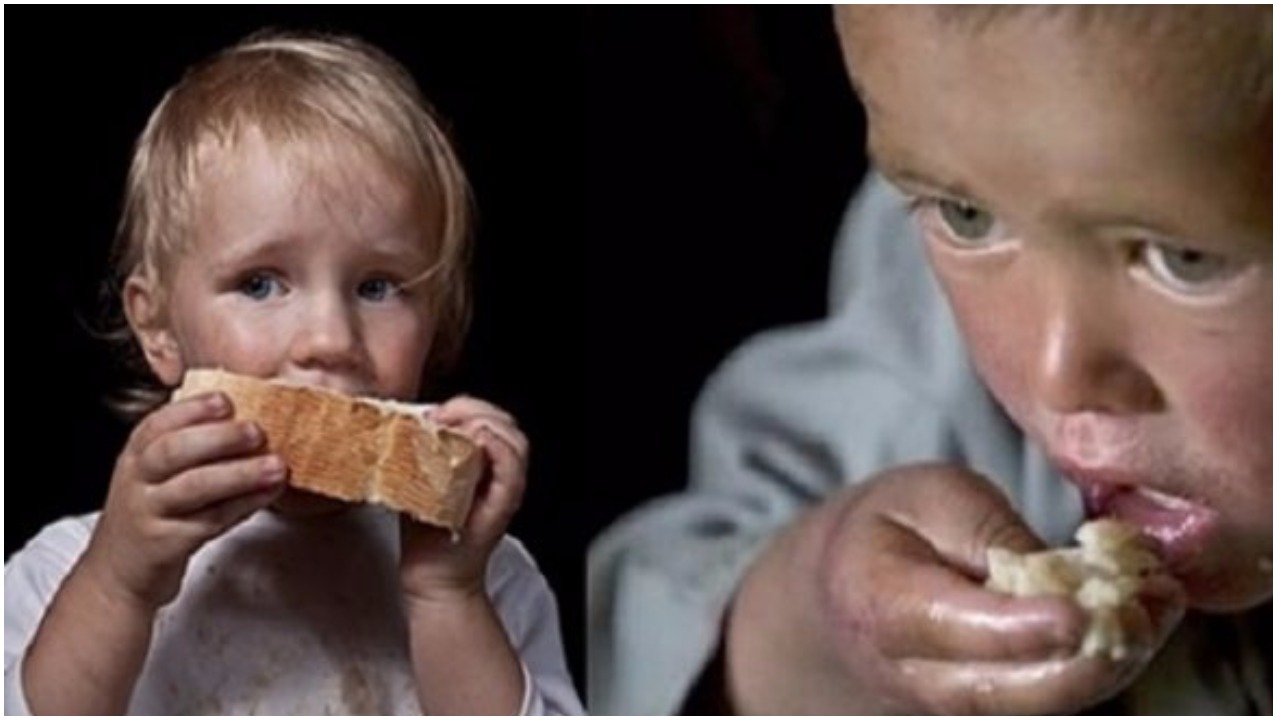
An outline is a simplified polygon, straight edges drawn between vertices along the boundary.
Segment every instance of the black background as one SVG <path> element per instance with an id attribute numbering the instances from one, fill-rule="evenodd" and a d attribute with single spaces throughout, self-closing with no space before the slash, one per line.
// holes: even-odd
<path id="1" fill-rule="evenodd" d="M 282 9 L 164 10 L 96 12 L 64 8 L 11 24 L 6 101 L 9 362 L 10 424 L 5 553 L 16 551 L 40 527 L 61 516 L 98 509 L 128 428 L 109 414 L 99 399 L 116 379 L 104 348 L 82 326 L 93 317 L 132 143 L 155 103 L 188 65 L 264 26 L 347 32 L 363 36 L 405 64 L 450 124 L 481 213 L 475 256 L 475 315 L 462 366 L 446 385 L 497 402 L 517 415 L 533 443 L 529 493 L 511 531 L 527 543 L 558 594 L 570 666 L 581 686 L 584 675 L 584 554 L 589 539 L 630 506 L 684 484 L 689 408 L 704 378 L 733 346 L 758 329 L 821 315 L 832 235 L 863 168 L 861 115 L 843 76 L 828 10 L 718 7 L 631 9 L 403 9 L 393 12 Z M 39 43 L 39 54 L 20 51 L 26 42 Z"/>

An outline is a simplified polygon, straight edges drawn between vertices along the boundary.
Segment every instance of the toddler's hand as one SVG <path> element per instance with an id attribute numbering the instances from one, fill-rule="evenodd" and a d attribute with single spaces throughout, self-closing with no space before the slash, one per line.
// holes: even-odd
<path id="1" fill-rule="evenodd" d="M 446 531 L 402 518 L 401 586 L 409 597 L 435 600 L 470 596 L 484 591 L 484 580 L 489 557 L 519 506 L 524 493 L 529 449 L 528 441 L 510 414 L 491 404 L 471 397 L 458 396 L 432 410 L 429 417 L 437 423 L 463 433 L 479 446 L 485 457 L 485 470 L 477 486 L 474 501 L 457 542 L 453 542 Z"/>
<path id="2" fill-rule="evenodd" d="M 216 393 L 181 400 L 161 407 L 145 418 L 134 430 L 117 461 L 104 509 L 84 557 L 85 570 L 107 591 L 123 593 L 123 598 L 155 610 L 172 600 L 178 591 L 189 557 L 205 544 L 274 500 L 283 488 L 286 469 L 280 457 L 260 453 L 265 438 L 254 424 L 231 420 L 231 404 L 224 394 Z"/>

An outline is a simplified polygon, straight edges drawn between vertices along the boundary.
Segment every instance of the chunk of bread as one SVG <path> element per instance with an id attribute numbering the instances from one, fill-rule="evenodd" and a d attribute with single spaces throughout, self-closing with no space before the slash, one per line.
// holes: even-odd
<path id="1" fill-rule="evenodd" d="M 1142 545 L 1140 532 L 1130 525 L 1113 519 L 1100 519 L 1081 525 L 1075 536 L 1081 547 L 1022 554 L 999 548 L 989 548 L 987 554 L 989 576 L 986 585 L 990 589 L 1021 597 L 1043 595 L 1069 596 L 1090 615 L 1090 625 L 1082 642 L 1081 653 L 1090 656 L 1107 656 L 1114 660 L 1123 659 L 1128 651 L 1120 612 L 1127 604 L 1134 602 L 1144 574 L 1158 567 L 1158 559 Z"/>
<path id="2" fill-rule="evenodd" d="M 222 391 L 233 401 L 235 418 L 255 421 L 264 432 L 269 450 L 282 456 L 289 467 L 289 485 L 350 502 L 373 502 L 407 514 L 417 520 L 458 532 L 468 515 L 477 481 L 483 471 L 483 455 L 479 448 L 463 435 L 430 422 L 424 416 L 424 407 L 389 401 L 350 397 L 332 391 L 258 379 L 217 370 L 190 370 L 174 394 L 174 400 L 212 391 Z"/>

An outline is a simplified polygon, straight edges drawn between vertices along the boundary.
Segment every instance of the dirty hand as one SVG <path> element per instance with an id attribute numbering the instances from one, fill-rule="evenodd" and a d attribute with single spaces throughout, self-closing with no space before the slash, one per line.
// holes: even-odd
<path id="1" fill-rule="evenodd" d="M 1122 616 L 1131 651 L 1120 661 L 1080 655 L 1079 649 L 1088 625 L 1088 615 L 1070 599 L 1061 597 L 1016 598 L 984 589 L 987 549 L 994 546 L 1027 553 L 1044 547 L 998 489 L 984 478 L 958 468 L 936 465 L 905 467 L 879 475 L 818 514 L 826 516 L 821 532 L 810 533 L 809 577 L 814 619 L 799 633 L 812 670 L 805 692 L 810 702 L 825 702 L 827 711 L 929 714 L 1070 714 L 1115 695 L 1136 677 L 1179 620 L 1183 606 L 1178 584 L 1161 574 L 1146 580 L 1138 603 Z M 764 668 L 757 662 L 738 673 L 738 686 L 745 689 L 750 667 Z M 747 619 L 737 618 L 738 635 L 748 632 Z M 739 640 L 740 652 L 750 652 L 751 641 Z"/>

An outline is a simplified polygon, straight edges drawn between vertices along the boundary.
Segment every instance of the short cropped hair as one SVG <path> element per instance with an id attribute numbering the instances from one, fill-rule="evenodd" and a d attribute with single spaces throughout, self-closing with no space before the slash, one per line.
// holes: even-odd
<path id="1" fill-rule="evenodd" d="M 112 261 L 114 287 L 118 290 L 131 275 L 152 279 L 163 301 L 170 266 L 191 240 L 194 209 L 209 149 L 233 148 L 249 131 L 256 131 L 271 145 L 307 163 L 308 153 L 327 147 L 356 148 L 410 191 L 433 266 L 417 283 L 422 286 L 435 314 L 435 336 L 425 372 L 446 371 L 458 358 L 469 319 L 470 300 L 467 276 L 473 208 L 468 182 L 442 122 L 405 68 L 379 49 L 353 37 L 270 31 L 257 33 L 188 70 L 154 109 L 133 151 Z M 137 343 L 119 317 L 107 337 L 124 346 L 126 368 L 142 382 L 126 388 L 110 404 L 121 413 L 134 418 L 158 406 L 167 394 L 150 375 Z"/>
<path id="2" fill-rule="evenodd" d="M 1162 42 L 1181 51 L 1181 60 L 1176 66 L 1166 65 L 1152 70 L 1161 74 L 1175 73 L 1203 93 L 1202 101 L 1218 111 L 1216 117 L 1252 126 L 1263 119 L 1269 129 L 1272 103 L 1272 8 L 1270 4 L 1254 6 L 1172 5 L 940 5 L 902 10 L 928 13 L 944 27 L 963 34 L 977 35 L 1003 22 L 1061 22 L 1082 35 L 1106 32 L 1135 42 Z M 843 31 L 855 29 L 864 13 L 877 12 L 878 8 L 863 6 L 837 6 L 837 23 Z"/>

